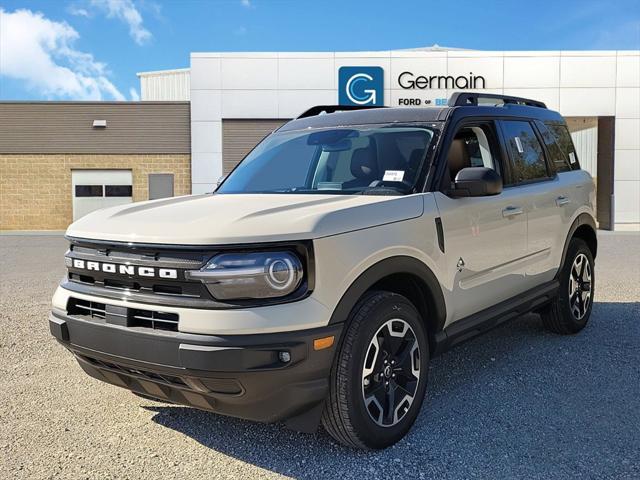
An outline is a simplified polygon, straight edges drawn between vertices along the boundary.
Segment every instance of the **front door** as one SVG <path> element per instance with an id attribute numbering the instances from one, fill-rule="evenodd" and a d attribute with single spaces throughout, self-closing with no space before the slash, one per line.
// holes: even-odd
<path id="1" fill-rule="evenodd" d="M 444 230 L 447 283 L 454 299 L 448 321 L 453 321 L 463 318 L 515 296 L 523 291 L 525 270 L 523 260 L 526 256 L 527 234 L 527 217 L 520 193 L 513 189 L 505 189 L 501 194 L 487 197 L 453 198 L 442 192 L 434 192 Z M 482 122 L 475 124 L 464 124 L 458 130 L 448 150 L 448 178 L 444 183 L 454 179 L 459 170 L 466 167 L 481 166 L 492 168 L 502 175 L 502 155 L 494 122 Z"/>

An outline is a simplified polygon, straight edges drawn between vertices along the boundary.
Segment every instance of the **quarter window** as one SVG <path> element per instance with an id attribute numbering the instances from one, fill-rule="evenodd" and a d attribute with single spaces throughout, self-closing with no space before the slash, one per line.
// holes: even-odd
<path id="1" fill-rule="evenodd" d="M 502 121 L 503 131 L 506 141 L 510 159 L 511 180 L 510 184 L 514 184 L 546 178 L 549 176 L 542 147 L 530 123 L 523 121 Z"/>
<path id="2" fill-rule="evenodd" d="M 551 163 L 555 172 L 559 173 L 572 170 L 572 168 L 567 157 L 561 150 L 557 142 L 556 138 L 546 125 L 542 122 L 536 120 L 536 124 L 544 142 Z"/>
<path id="3" fill-rule="evenodd" d="M 575 170 L 580 168 L 575 148 L 573 144 L 571 136 L 565 124 L 549 123 L 545 123 L 551 134 L 554 136 L 557 143 L 564 156 L 564 162 L 570 166 L 569 170 Z"/>

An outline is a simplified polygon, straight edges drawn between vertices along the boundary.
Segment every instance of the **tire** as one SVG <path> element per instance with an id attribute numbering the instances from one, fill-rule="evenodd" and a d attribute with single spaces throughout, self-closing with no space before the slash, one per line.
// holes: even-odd
<path id="1" fill-rule="evenodd" d="M 586 242 L 579 238 L 574 238 L 570 240 L 565 261 L 559 274 L 560 285 L 558 295 L 549 306 L 540 312 L 543 324 L 550 331 L 559 334 L 576 334 L 586 326 L 592 310 L 595 287 L 595 272 L 593 255 Z"/>
<path id="2" fill-rule="evenodd" d="M 403 296 L 388 292 L 380 291 L 367 293 L 354 308 L 346 325 L 344 334 L 331 371 L 330 388 L 322 418 L 323 427 L 335 440 L 347 446 L 362 449 L 382 449 L 395 443 L 405 436 L 415 421 L 423 401 L 426 388 L 429 357 L 427 334 L 422 319 L 413 304 Z"/>

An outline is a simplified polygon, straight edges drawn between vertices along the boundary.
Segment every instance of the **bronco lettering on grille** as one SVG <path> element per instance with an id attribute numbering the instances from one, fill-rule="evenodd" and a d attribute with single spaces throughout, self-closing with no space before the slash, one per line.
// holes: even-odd
<path id="1" fill-rule="evenodd" d="M 177 279 L 177 270 L 175 269 L 128 265 L 121 264 L 105 263 L 93 261 L 87 261 L 79 259 L 73 259 L 72 264 L 74 268 L 90 271 L 101 271 L 107 273 L 115 273 L 123 275 L 136 275 L 146 277 L 155 277 L 169 279 Z"/>

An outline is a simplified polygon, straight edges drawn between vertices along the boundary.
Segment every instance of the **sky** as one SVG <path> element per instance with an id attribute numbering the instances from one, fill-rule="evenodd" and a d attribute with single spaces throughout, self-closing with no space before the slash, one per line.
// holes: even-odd
<path id="1" fill-rule="evenodd" d="M 640 0 L 481 0 L 432 1 L 428 0 L 379 1 L 317 0 L 172 0 L 76 0 L 22 1 L 0 0 L 0 100 L 136 100 L 140 97 L 137 72 L 188 67 L 190 51 L 341 51 L 380 50 L 411 48 L 434 45 L 483 50 L 611 50 L 640 49 Z"/>

